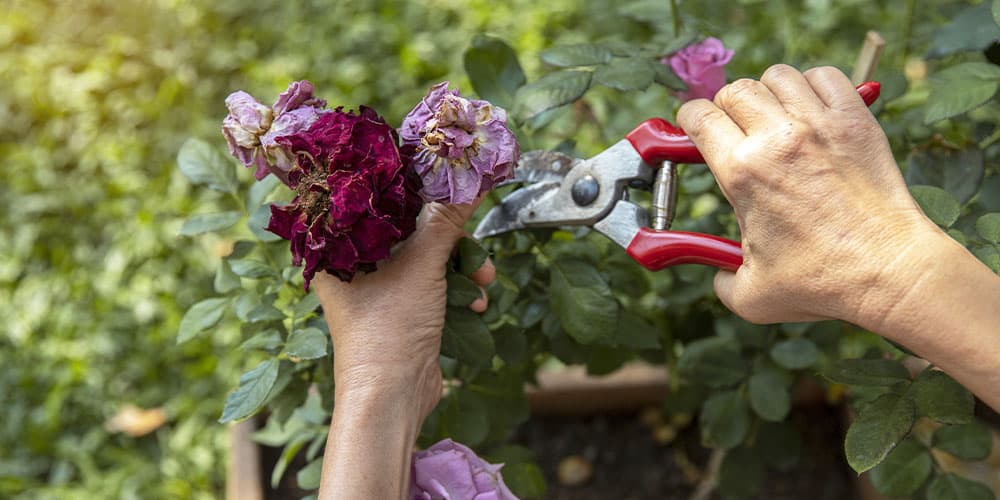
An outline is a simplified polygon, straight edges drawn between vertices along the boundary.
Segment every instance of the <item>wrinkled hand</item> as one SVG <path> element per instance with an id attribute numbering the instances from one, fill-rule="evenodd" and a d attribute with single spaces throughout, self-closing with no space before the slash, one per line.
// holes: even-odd
<path id="1" fill-rule="evenodd" d="M 353 391 L 385 394 L 389 397 L 401 395 L 412 399 L 421 420 L 434 408 L 441 396 L 441 376 L 438 360 L 446 307 L 446 267 L 455 244 L 465 234 L 462 227 L 477 207 L 478 203 L 463 205 L 427 204 L 421 214 L 416 232 L 396 249 L 391 258 L 380 264 L 377 272 L 358 276 L 350 283 L 345 283 L 325 273 L 318 274 L 313 282 L 331 332 L 334 349 L 335 382 L 338 394 Z M 494 280 L 496 270 L 488 259 L 472 278 L 481 288 Z M 469 305 L 473 311 L 482 312 L 487 308 L 486 295 Z"/>
<path id="2" fill-rule="evenodd" d="M 872 323 L 897 294 L 905 294 L 905 283 L 913 283 L 925 256 L 919 246 L 940 231 L 926 218 L 909 193 L 893 157 L 885 135 L 846 76 L 835 68 L 817 68 L 801 73 L 786 64 L 770 67 L 758 81 L 743 78 L 721 89 L 712 101 L 692 100 L 679 109 L 678 121 L 702 152 L 722 190 L 734 208 L 741 232 L 745 263 L 735 273 L 719 271 L 714 284 L 723 304 L 751 322 L 766 323 L 840 318 L 857 323 Z"/>

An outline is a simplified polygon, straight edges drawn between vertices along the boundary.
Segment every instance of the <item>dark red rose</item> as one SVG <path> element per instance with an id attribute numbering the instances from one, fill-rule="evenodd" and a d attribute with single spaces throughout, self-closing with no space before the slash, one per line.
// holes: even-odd
<path id="1" fill-rule="evenodd" d="M 421 187 L 419 179 L 404 164 L 399 151 L 397 133 L 374 110 L 362 106 L 358 114 L 340 109 L 322 115 L 306 132 L 278 138 L 278 142 L 297 156 L 297 167 L 289 173 L 290 185 L 295 186 L 297 196 L 286 206 L 272 206 L 268 230 L 290 241 L 294 265 L 306 264 L 303 271 L 306 290 L 316 272 L 326 271 L 345 281 L 350 281 L 358 271 L 375 271 L 377 262 L 389 257 L 392 246 L 412 234 L 423 202 L 418 194 Z"/>

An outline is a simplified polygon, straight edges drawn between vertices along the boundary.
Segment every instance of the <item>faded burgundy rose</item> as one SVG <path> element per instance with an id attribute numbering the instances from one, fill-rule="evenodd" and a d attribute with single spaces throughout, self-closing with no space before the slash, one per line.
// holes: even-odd
<path id="1" fill-rule="evenodd" d="M 470 448 L 446 438 L 426 450 L 414 452 L 411 467 L 411 481 L 408 499 L 415 500 L 517 500 L 516 496 L 506 486 L 500 473 L 503 464 L 490 464 L 477 456 Z"/>
<path id="2" fill-rule="evenodd" d="M 291 83 L 270 108 L 258 102 L 248 93 L 241 91 L 235 92 L 225 99 L 230 114 L 223 120 L 223 132 L 229 144 L 231 154 L 248 167 L 255 167 L 254 177 L 259 180 L 272 173 L 291 186 L 288 175 L 294 164 L 294 157 L 276 142 L 279 137 L 290 135 L 306 130 L 324 113 L 330 111 L 324 109 L 326 102 L 313 96 L 314 88 L 310 82 L 304 80 Z"/>
<path id="3" fill-rule="evenodd" d="M 356 273 L 375 271 L 377 262 L 389 257 L 391 246 L 412 234 L 422 203 L 418 193 L 419 181 L 404 165 L 399 151 L 397 132 L 371 109 L 362 106 L 358 114 L 340 109 L 324 113 L 305 131 L 276 138 L 276 143 L 287 149 L 297 160 L 297 167 L 289 171 L 289 179 L 297 194 L 289 205 L 272 207 L 268 230 L 290 241 L 294 265 L 305 264 L 303 274 L 307 291 L 315 272 L 326 271 L 345 281 L 350 281 Z"/>
<path id="4" fill-rule="evenodd" d="M 719 39 L 711 37 L 697 43 L 690 45 L 679 51 L 662 59 L 663 64 L 669 64 L 674 73 L 687 85 L 688 90 L 677 94 L 679 98 L 685 101 L 701 98 L 712 100 L 715 95 L 726 83 L 725 66 L 733 57 L 735 51 L 726 49 Z"/>
<path id="5" fill-rule="evenodd" d="M 515 136 L 506 126 L 506 111 L 483 100 L 473 100 L 462 98 L 457 90 L 449 90 L 447 81 L 434 86 L 416 107 L 406 116 L 400 129 L 403 154 L 411 158 L 411 165 L 424 183 L 420 193 L 424 200 L 459 204 L 472 202 L 477 196 L 490 190 L 496 184 L 511 177 L 519 156 L 519 149 Z"/>

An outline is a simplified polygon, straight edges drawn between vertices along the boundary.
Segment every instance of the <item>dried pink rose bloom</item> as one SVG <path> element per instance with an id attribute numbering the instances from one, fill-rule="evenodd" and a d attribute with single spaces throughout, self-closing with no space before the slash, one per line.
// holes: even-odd
<path id="1" fill-rule="evenodd" d="M 361 107 L 359 113 L 343 112 L 340 108 L 324 113 L 305 131 L 276 138 L 277 143 L 297 159 L 297 167 L 289 171 L 289 179 L 297 194 L 290 204 L 280 207 L 272 205 L 268 230 L 290 241 L 294 265 L 305 263 L 303 274 L 307 291 L 315 272 L 326 271 L 345 281 L 350 281 L 357 272 L 373 272 L 377 262 L 389 257 L 392 246 L 413 233 L 422 203 L 418 193 L 419 181 L 405 165 L 399 151 L 397 132 L 370 108 Z"/>
<path id="2" fill-rule="evenodd" d="M 712 100 L 715 95 L 726 83 L 725 66 L 733 57 L 735 51 L 726 49 L 719 39 L 711 37 L 697 43 L 693 44 L 661 60 L 664 64 L 669 64 L 672 70 L 688 87 L 687 91 L 677 93 L 678 97 L 685 101 L 701 98 Z"/>
<path id="3" fill-rule="evenodd" d="M 414 452 L 411 467 L 411 481 L 408 498 L 412 500 L 517 500 L 516 496 L 506 486 L 500 473 L 503 464 L 490 464 L 478 457 L 470 448 L 446 438 L 425 450 Z"/>
<path id="4" fill-rule="evenodd" d="M 434 86 L 416 107 L 406 116 L 400 129 L 403 153 L 411 158 L 410 163 L 424 183 L 420 193 L 424 200 L 459 204 L 472 202 L 477 196 L 490 190 L 496 184 L 511 177 L 519 157 L 519 149 L 515 136 L 506 126 L 506 111 L 483 100 L 462 99 L 457 90 L 448 90 L 448 81 Z"/>
<path id="5" fill-rule="evenodd" d="M 310 82 L 304 80 L 291 83 L 286 91 L 279 95 L 271 109 L 258 102 L 248 93 L 241 91 L 233 93 L 225 100 L 230 114 L 223 120 L 223 133 L 227 140 L 231 154 L 248 167 L 255 167 L 254 177 L 259 180 L 272 173 L 289 185 L 288 173 L 294 166 L 294 157 L 277 142 L 278 138 L 306 130 L 324 113 L 330 111 L 324 109 L 326 102 L 313 96 L 314 88 Z"/>

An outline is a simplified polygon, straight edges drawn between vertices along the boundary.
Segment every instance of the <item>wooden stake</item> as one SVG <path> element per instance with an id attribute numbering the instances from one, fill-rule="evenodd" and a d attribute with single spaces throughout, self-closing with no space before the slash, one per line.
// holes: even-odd
<path id="1" fill-rule="evenodd" d="M 263 500 L 264 496 L 263 492 L 260 459 L 258 445 L 252 440 L 252 435 L 256 428 L 253 418 L 229 427 L 229 459 L 226 484 L 226 500 Z"/>
<path id="2" fill-rule="evenodd" d="M 876 31 L 868 31 L 866 35 L 864 43 L 859 53 L 851 78 L 853 84 L 857 85 L 866 81 L 870 80 L 875 71 L 881 53 L 886 43 L 885 39 Z"/>

